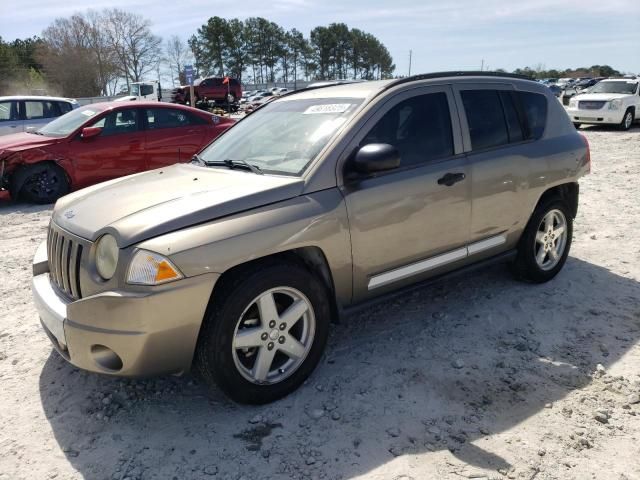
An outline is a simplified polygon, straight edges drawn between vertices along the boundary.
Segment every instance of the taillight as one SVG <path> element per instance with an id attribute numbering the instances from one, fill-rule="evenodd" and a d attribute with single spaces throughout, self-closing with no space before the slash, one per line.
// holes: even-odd
<path id="1" fill-rule="evenodd" d="M 581 134 L 579 134 L 582 138 L 585 144 L 586 148 L 586 161 L 587 173 L 591 173 L 591 165 L 590 146 L 588 140 L 585 135 Z"/>

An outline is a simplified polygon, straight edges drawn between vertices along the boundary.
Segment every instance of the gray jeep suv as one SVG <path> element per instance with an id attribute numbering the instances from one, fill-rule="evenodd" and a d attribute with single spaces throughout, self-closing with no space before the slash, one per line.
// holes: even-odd
<path id="1" fill-rule="evenodd" d="M 547 282 L 560 271 L 568 255 L 578 203 L 578 178 L 589 171 L 590 159 L 587 141 L 576 131 L 559 102 L 545 86 L 511 75 L 453 72 L 423 75 L 397 80 L 365 82 L 311 89 L 281 96 L 246 117 L 208 146 L 189 164 L 178 164 L 96 185 L 61 198 L 54 210 L 47 241 L 36 252 L 33 267 L 33 295 L 43 326 L 59 353 L 77 367 L 110 375 L 135 376 L 184 372 L 196 366 L 207 381 L 218 385 L 238 402 L 263 403 L 282 397 L 297 388 L 317 365 L 326 343 L 331 321 L 351 308 L 445 274 L 496 261 L 509 261 L 516 276 L 531 282 Z"/>

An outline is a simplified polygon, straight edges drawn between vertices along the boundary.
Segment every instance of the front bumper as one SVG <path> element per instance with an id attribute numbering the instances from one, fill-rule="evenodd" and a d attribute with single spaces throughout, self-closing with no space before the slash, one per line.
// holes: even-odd
<path id="1" fill-rule="evenodd" d="M 587 109 L 567 108 L 566 111 L 573 123 L 590 124 L 621 124 L 625 111 L 624 109 L 615 110 L 609 110 L 605 105 L 605 108 L 597 109 L 595 110 Z"/>
<path id="2" fill-rule="evenodd" d="M 218 274 L 206 274 L 135 292 L 121 291 L 109 291 L 72 301 L 57 290 L 50 280 L 46 257 L 47 253 L 45 241 L 34 256 L 32 285 L 34 302 L 44 328 L 56 349 L 64 358 L 77 367 L 94 372 L 129 377 L 147 376 L 170 373 L 180 373 L 190 370 L 200 328 L 211 293 L 217 279 Z"/>

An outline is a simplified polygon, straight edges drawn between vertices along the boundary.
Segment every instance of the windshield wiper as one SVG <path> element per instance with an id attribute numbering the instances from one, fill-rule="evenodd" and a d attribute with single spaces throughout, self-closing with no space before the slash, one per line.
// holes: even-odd
<path id="1" fill-rule="evenodd" d="M 249 163 L 244 160 L 234 160 L 228 159 L 221 161 L 211 161 L 205 160 L 198 156 L 198 161 L 202 162 L 207 166 L 225 166 L 231 169 L 238 168 L 243 168 L 249 170 L 254 173 L 261 175 L 265 173 L 257 166 Z"/>

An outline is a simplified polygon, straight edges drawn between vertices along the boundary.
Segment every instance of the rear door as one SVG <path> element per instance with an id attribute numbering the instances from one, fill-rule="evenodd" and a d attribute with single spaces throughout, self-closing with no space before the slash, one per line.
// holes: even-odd
<path id="1" fill-rule="evenodd" d="M 78 187 L 89 185 L 103 181 L 143 171 L 147 169 L 145 158 L 145 133 L 142 127 L 141 113 L 140 109 L 128 107 L 114 110 L 86 126 L 98 127 L 102 128 L 101 134 L 95 137 L 84 139 L 78 134 L 69 144 L 69 157 L 73 159 Z"/>
<path id="2" fill-rule="evenodd" d="M 471 176 L 472 217 L 470 224 L 469 253 L 477 258 L 490 256 L 515 245 L 528 219 L 526 193 L 528 189 L 530 166 L 542 152 L 534 144 L 534 138 L 542 135 L 544 125 L 528 125 L 520 97 L 522 92 L 517 92 L 511 84 L 474 84 L 462 83 L 454 86 L 463 126 L 463 136 L 468 157 Z M 546 103 L 546 97 L 540 96 Z"/>
<path id="3" fill-rule="evenodd" d="M 4 100 L 0 102 L 0 135 L 5 135 L 15 133 L 22 132 L 22 122 L 19 118 L 18 102 L 14 100 Z"/>
<path id="4" fill-rule="evenodd" d="M 210 127 L 209 123 L 204 119 L 190 112 L 181 109 L 168 107 L 144 108 L 144 119 L 146 127 L 146 151 L 145 156 L 148 169 L 158 168 L 177 163 L 190 161 L 191 157 L 201 149 L 205 142 L 206 135 Z"/>
<path id="5" fill-rule="evenodd" d="M 448 86 L 420 88 L 398 94 L 381 106 L 356 135 L 347 151 L 372 143 L 384 143 L 394 145 L 400 151 L 401 163 L 399 168 L 371 175 L 361 175 L 347 170 L 342 189 L 348 212 L 352 242 L 354 297 L 356 302 L 454 268 L 466 258 L 466 247 L 471 214 L 470 185 L 466 178 L 468 173 L 452 93 Z M 455 181 L 444 180 L 455 176 Z"/>
<path id="6" fill-rule="evenodd" d="M 23 120 L 23 131 L 26 131 L 30 127 L 37 129 L 45 125 L 63 113 L 58 102 L 57 101 L 43 100 L 25 100 L 20 102 L 21 116 Z"/>

